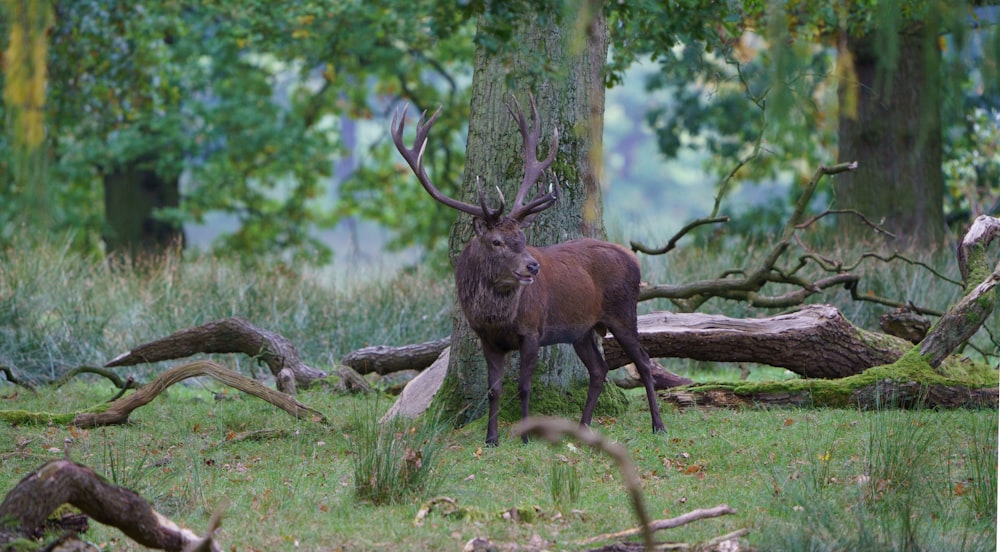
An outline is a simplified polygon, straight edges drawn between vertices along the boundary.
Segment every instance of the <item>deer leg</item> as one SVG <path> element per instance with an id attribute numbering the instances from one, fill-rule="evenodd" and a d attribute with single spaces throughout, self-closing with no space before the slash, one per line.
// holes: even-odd
<path id="1" fill-rule="evenodd" d="M 498 422 L 499 400 L 501 395 L 505 352 L 494 349 L 483 342 L 483 353 L 487 364 L 488 394 L 489 408 L 487 434 L 485 443 L 489 446 L 495 446 L 499 445 L 498 436 Z"/>
<path id="2" fill-rule="evenodd" d="M 521 419 L 523 420 L 529 416 L 529 404 L 531 392 L 532 378 L 537 362 L 539 349 L 538 340 L 533 336 L 527 336 L 522 338 L 521 345 L 519 350 L 520 356 L 520 362 L 518 382 L 518 391 L 521 407 Z M 527 443 L 528 439 L 527 435 L 522 435 L 522 442 Z"/>
<path id="3" fill-rule="evenodd" d="M 608 324 L 608 328 L 614 336 L 635 365 L 645 389 L 651 417 L 653 432 L 666 432 L 665 428 L 661 418 L 659 407 L 651 370 L 652 363 L 646 351 L 639 342 L 637 331 L 634 324 L 629 327 L 624 327 Z"/>
<path id="4" fill-rule="evenodd" d="M 588 392 L 581 419 L 581 426 L 589 426 L 592 420 L 592 416 L 599 396 L 602 391 L 609 368 L 599 349 L 593 332 L 589 332 L 586 336 L 573 344 L 574 350 L 587 369 L 589 376 Z"/>

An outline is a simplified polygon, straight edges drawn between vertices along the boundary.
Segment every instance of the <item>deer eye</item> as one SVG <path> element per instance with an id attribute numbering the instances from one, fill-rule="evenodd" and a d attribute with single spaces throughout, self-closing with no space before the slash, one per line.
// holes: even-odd
<path id="1" fill-rule="evenodd" d="M 494 238 L 492 241 L 492 245 L 495 247 L 499 247 L 503 246 L 503 242 L 502 240 L 498 238 Z"/>

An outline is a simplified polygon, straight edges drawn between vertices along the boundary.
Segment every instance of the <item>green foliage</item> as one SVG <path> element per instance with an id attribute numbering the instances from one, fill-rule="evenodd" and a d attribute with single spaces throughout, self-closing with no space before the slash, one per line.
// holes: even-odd
<path id="1" fill-rule="evenodd" d="M 349 149 L 360 153 L 366 145 L 349 140 L 343 126 L 383 116 L 374 112 L 403 97 L 429 105 L 467 105 L 460 82 L 471 53 L 471 26 L 436 2 L 204 2 L 121 2 L 117 0 L 86 0 L 58 3 L 49 54 L 48 144 L 51 155 L 51 183 L 46 214 L 53 214 L 58 228 L 72 228 L 81 234 L 75 246 L 97 250 L 104 214 L 101 209 L 101 176 L 123 166 L 152 169 L 166 178 L 184 177 L 181 206 L 163 210 L 157 215 L 173 222 L 202 222 L 208 214 L 226 213 L 239 223 L 236 231 L 219 239 L 215 251 L 227 254 L 285 253 L 297 262 L 324 264 L 332 258 L 316 232 L 370 205 L 351 197 L 338 208 L 327 188 L 331 174 L 341 181 L 361 163 L 379 162 L 392 167 L 383 142 L 374 158 L 348 157 Z M 400 243 L 432 242 L 440 227 L 428 228 L 402 229 Z M 0 189 L 5 208 L 12 206 L 19 193 L 8 184 Z M 451 159 L 451 141 L 441 141 L 440 158 Z M 413 211 L 414 204 L 394 204 L 398 212 Z M 443 137 L 456 130 L 440 124 Z M 461 166 L 461 157 L 456 155 L 451 171 Z M 435 13 L 441 20 L 428 20 L 427 13 Z M 394 177 L 379 186 L 396 185 Z M 4 228 L 7 237 L 17 230 Z"/>

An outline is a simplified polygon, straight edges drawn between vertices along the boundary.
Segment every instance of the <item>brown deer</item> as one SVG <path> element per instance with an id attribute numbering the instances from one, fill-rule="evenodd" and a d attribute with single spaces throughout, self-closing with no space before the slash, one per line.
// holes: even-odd
<path id="1" fill-rule="evenodd" d="M 634 254 L 622 246 L 593 239 L 578 239 L 544 247 L 527 246 L 523 228 L 540 212 L 552 206 L 559 197 L 558 187 L 550 186 L 525 202 L 529 191 L 552 164 L 558 148 L 558 130 L 554 131 L 549 153 L 543 161 L 537 159 L 540 124 L 533 96 L 531 101 L 534 123 L 530 129 L 516 97 L 507 107 L 520 129 L 524 145 L 525 173 L 509 215 L 505 215 L 502 194 L 499 207 L 490 209 L 480 188 L 478 206 L 446 197 L 432 183 L 422 164 L 429 130 L 440 113 L 440 108 L 424 123 L 425 111 L 417 122 L 414 147 L 406 149 L 402 138 L 408 106 L 394 115 L 390 130 L 395 145 L 428 193 L 438 202 L 473 216 L 475 236 L 462 251 L 455 269 L 456 288 L 463 313 L 480 341 L 488 368 L 489 413 L 486 444 L 498 445 L 497 419 L 505 356 L 516 349 L 520 354 L 518 385 L 522 418 L 528 417 L 531 380 L 540 347 L 557 343 L 570 343 L 589 372 L 589 386 L 580 424 L 589 426 L 609 368 L 597 345 L 595 332 L 610 330 L 636 366 L 645 387 L 654 432 L 664 431 L 653 383 L 649 355 L 639 343 L 636 321 L 641 269 Z"/>

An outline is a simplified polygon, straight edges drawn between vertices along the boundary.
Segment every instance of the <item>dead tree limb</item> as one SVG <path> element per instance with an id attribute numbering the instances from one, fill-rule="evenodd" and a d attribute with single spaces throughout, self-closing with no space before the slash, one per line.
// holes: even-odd
<path id="1" fill-rule="evenodd" d="M 79 366 L 68 371 L 55 380 L 52 384 L 52 387 L 57 388 L 65 384 L 71 379 L 81 374 L 95 374 L 110 380 L 113 385 L 120 390 L 131 389 L 138 387 L 136 382 L 127 378 L 124 379 L 114 372 L 105 368 L 90 366 Z"/>
<path id="2" fill-rule="evenodd" d="M 983 215 L 977 218 L 964 237 L 958 249 L 958 260 L 960 271 L 966 284 L 966 292 L 963 298 L 943 315 L 920 344 L 920 352 L 932 367 L 937 368 L 949 354 L 974 335 L 994 310 L 997 299 L 994 289 L 1000 281 L 1000 261 L 993 266 L 992 260 L 1000 255 L 988 256 L 989 246 L 1000 233 L 1000 219 Z"/>
<path id="3" fill-rule="evenodd" d="M 578 441 L 610 456 L 618 466 L 622 476 L 622 483 L 629 495 L 634 513 L 638 519 L 646 549 L 650 551 L 654 548 L 653 532 L 650 526 L 650 519 L 645 506 L 638 474 L 626 450 L 619 444 L 605 439 L 595 432 L 567 419 L 544 417 L 529 417 L 518 422 L 512 429 L 514 436 L 529 435 L 543 439 L 553 444 L 558 444 L 565 435 L 574 437 Z"/>
<path id="4" fill-rule="evenodd" d="M 648 527 L 654 532 L 679 527 L 695 521 L 723 516 L 737 514 L 736 510 L 724 504 L 711 508 L 694 510 L 673 518 L 651 521 Z M 602 534 L 575 541 L 576 545 L 588 545 L 603 541 L 625 539 L 641 534 L 642 528 L 638 527 L 613 533 Z M 742 530 L 740 536 L 747 534 Z"/>
<path id="5" fill-rule="evenodd" d="M 116 527 L 140 545 L 155 549 L 182 552 L 199 550 L 217 552 L 221 549 L 212 537 L 218 525 L 219 515 L 214 516 L 206 536 L 200 537 L 187 529 L 183 529 L 154 510 L 148 502 L 131 490 L 112 484 L 86 466 L 64 459 L 47 462 L 26 476 L 8 492 L 0 506 L 0 519 L 13 520 L 15 525 L 3 528 L 10 533 L 0 533 L 0 546 L 4 546 L 17 537 L 32 538 L 34 533 L 58 507 L 64 504 L 71 504 L 99 523 Z M 2 543 L 3 538 L 11 539 Z"/>
<path id="6" fill-rule="evenodd" d="M 15 375 L 13 369 L 7 366 L 0 365 L 0 373 L 3 373 L 8 382 L 25 388 L 31 391 L 36 391 L 35 386 L 30 382 Z"/>
<path id="7" fill-rule="evenodd" d="M 381 375 L 411 369 L 421 370 L 435 361 L 450 343 L 450 338 L 444 338 L 434 341 L 398 347 L 393 347 L 382 345 L 367 347 L 353 351 L 341 359 L 340 363 L 351 368 L 360 374 L 377 373 Z"/>
<path id="8" fill-rule="evenodd" d="M 277 333 L 259 328 L 245 319 L 233 317 L 182 330 L 163 338 L 138 346 L 108 362 L 105 366 L 110 367 L 125 366 L 183 358 L 200 353 L 243 353 L 266 364 L 276 379 L 279 390 L 293 394 L 295 385 L 305 387 L 319 379 L 325 378 L 327 374 L 303 363 L 298 352 L 289 340 Z"/>
<path id="9" fill-rule="evenodd" d="M 301 403 L 288 395 L 265 386 L 260 383 L 210 361 L 196 361 L 191 363 L 171 368 L 138 390 L 133 394 L 122 398 L 109 405 L 107 409 L 101 412 L 84 412 L 77 414 L 72 423 L 78 427 L 91 427 L 122 424 L 126 423 L 132 411 L 150 402 L 171 385 L 192 377 L 206 376 L 270 403 L 298 418 L 307 418 L 324 423 L 328 422 L 324 414 Z"/>

